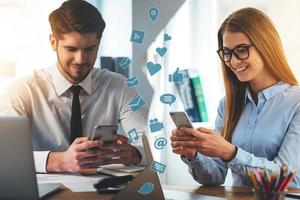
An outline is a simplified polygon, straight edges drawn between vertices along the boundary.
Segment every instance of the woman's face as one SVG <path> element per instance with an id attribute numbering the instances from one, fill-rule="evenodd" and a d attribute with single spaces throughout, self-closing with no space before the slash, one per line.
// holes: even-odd
<path id="1" fill-rule="evenodd" d="M 225 62 L 226 66 L 229 67 L 236 76 L 241 82 L 256 82 L 256 80 L 263 80 L 263 77 L 268 74 L 267 70 L 264 65 L 264 63 L 260 55 L 255 48 L 251 43 L 249 39 L 244 33 L 238 32 L 231 32 L 225 31 L 223 35 L 223 52 L 226 57 L 227 55 L 227 62 Z M 231 53 L 231 59 L 229 59 Z"/>

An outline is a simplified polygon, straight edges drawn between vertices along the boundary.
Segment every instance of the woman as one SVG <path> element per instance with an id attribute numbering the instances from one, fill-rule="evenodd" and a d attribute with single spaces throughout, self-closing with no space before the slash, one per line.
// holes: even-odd
<path id="1" fill-rule="evenodd" d="M 214 130 L 203 128 L 193 129 L 184 127 L 172 130 L 171 143 L 174 153 L 181 155 L 183 161 L 189 166 L 189 170 L 195 180 L 204 185 L 219 185 L 224 183 L 228 168 L 232 169 L 233 185 L 238 186 L 251 186 L 246 174 L 246 167 L 258 167 L 265 168 L 279 173 L 281 164 L 285 162 L 289 170 L 296 169 L 298 173 L 290 187 L 300 187 L 300 148 L 296 145 L 300 144 L 300 89 L 297 85 L 297 81 L 290 68 L 285 57 L 279 36 L 270 19 L 262 12 L 253 8 L 244 8 L 232 13 L 223 23 L 218 32 L 218 54 L 222 61 L 222 66 L 226 95 L 220 102 Z"/>

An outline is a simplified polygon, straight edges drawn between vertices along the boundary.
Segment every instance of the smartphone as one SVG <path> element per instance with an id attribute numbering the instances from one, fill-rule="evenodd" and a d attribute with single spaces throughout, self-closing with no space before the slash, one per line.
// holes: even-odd
<path id="1" fill-rule="evenodd" d="M 110 143 L 115 141 L 117 133 L 118 127 L 119 126 L 113 125 L 98 125 L 96 126 L 95 127 L 92 136 L 88 139 L 94 140 L 99 139 L 105 143 Z"/>
<path id="2" fill-rule="evenodd" d="M 193 126 L 189 118 L 185 112 L 181 111 L 177 112 L 169 112 L 169 114 L 171 117 L 173 121 L 177 128 L 182 127 L 186 127 L 193 128 Z"/>

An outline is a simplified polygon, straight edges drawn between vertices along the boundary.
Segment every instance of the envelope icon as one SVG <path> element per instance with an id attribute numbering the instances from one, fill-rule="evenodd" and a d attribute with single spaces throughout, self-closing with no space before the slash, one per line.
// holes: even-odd
<path id="1" fill-rule="evenodd" d="M 138 81 L 137 77 L 131 77 L 133 78 L 128 78 L 126 81 L 128 88 L 133 87 L 137 85 L 138 85 Z"/>
<path id="2" fill-rule="evenodd" d="M 127 67 L 128 69 L 128 67 L 131 62 L 129 58 L 127 57 L 124 58 L 119 62 L 119 66 L 123 69 L 125 70 Z"/>
<path id="3" fill-rule="evenodd" d="M 145 102 L 141 96 L 138 96 L 134 98 L 128 103 L 130 104 L 128 104 L 130 108 L 131 108 L 133 112 L 135 112 L 142 108 L 145 104 Z"/>

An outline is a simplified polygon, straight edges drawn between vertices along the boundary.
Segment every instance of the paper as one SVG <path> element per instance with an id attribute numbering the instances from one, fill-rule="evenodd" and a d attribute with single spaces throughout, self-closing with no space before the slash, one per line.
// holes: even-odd
<path id="1" fill-rule="evenodd" d="M 81 174 L 77 173 L 57 173 L 55 174 L 37 174 L 37 177 L 38 183 L 60 183 L 71 190 L 73 192 L 95 192 L 96 190 L 93 185 L 94 183 L 98 182 L 99 179 L 102 179 L 109 176 L 103 175 L 83 176 Z"/>
<path id="2" fill-rule="evenodd" d="M 106 165 L 100 166 L 100 168 L 113 170 L 118 171 L 130 173 L 135 172 L 141 171 L 146 167 L 142 166 L 126 166 L 122 164 L 109 164 L 111 165 Z"/>

